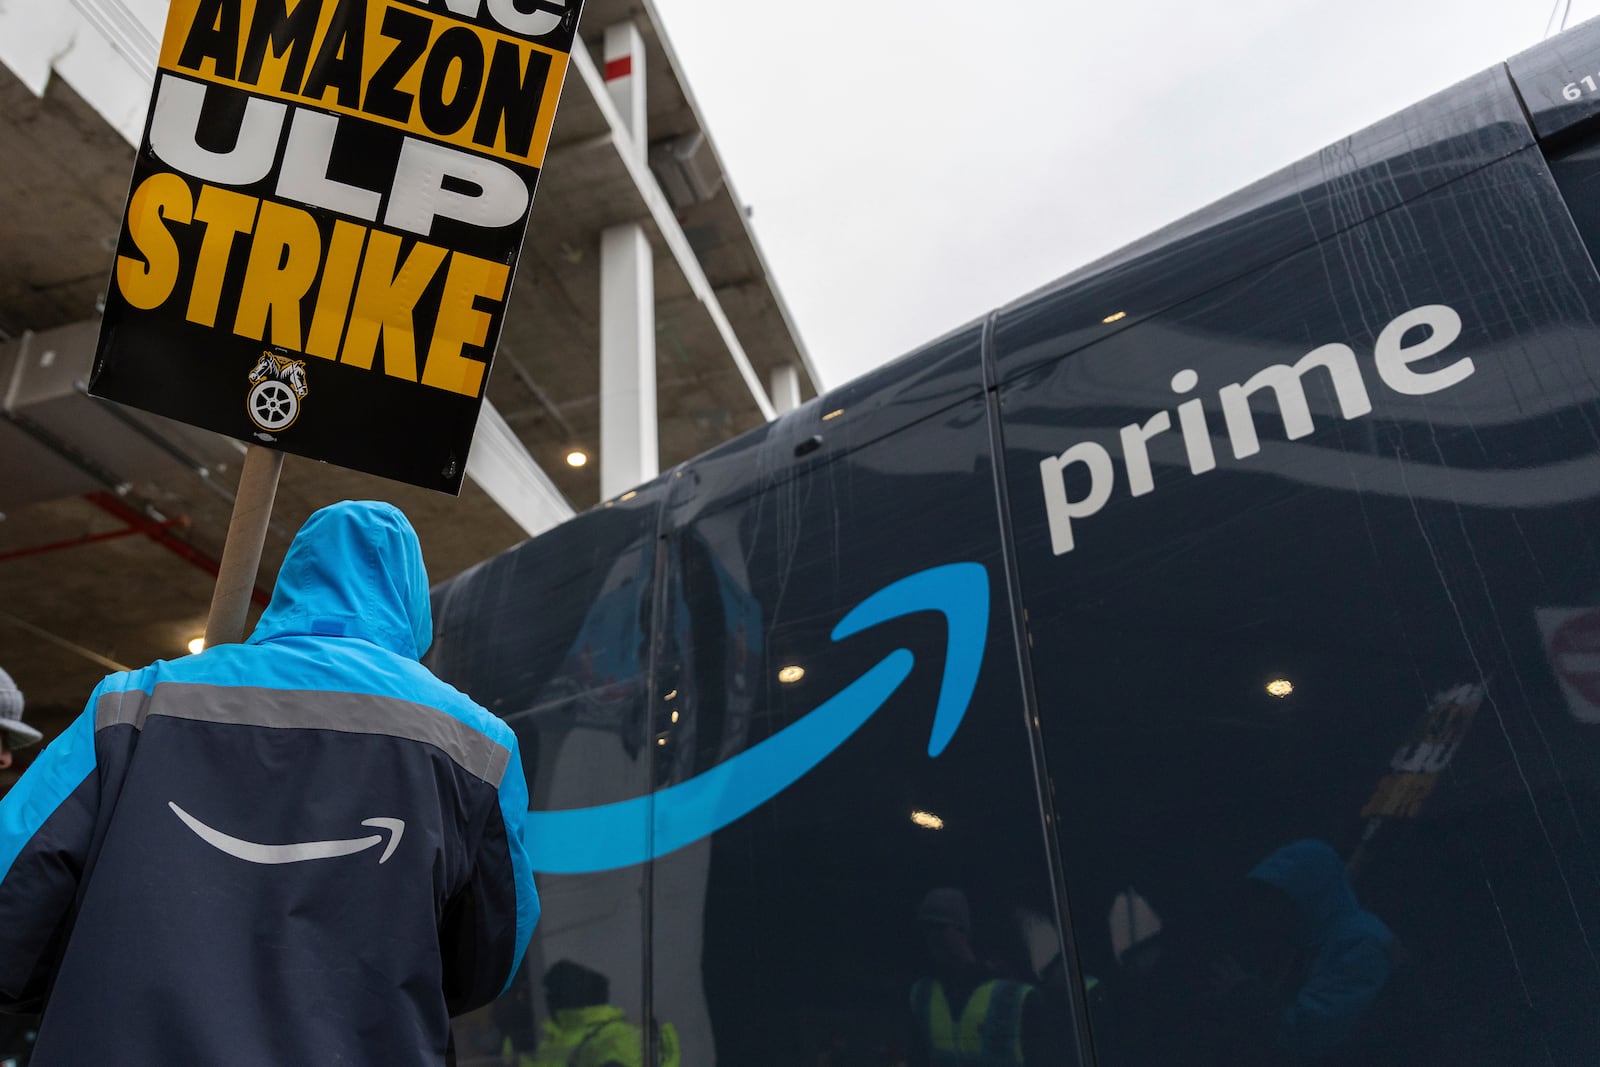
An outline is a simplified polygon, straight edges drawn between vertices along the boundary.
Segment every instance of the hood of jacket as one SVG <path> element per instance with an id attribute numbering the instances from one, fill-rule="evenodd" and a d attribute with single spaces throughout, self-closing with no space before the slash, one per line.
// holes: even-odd
<path id="1" fill-rule="evenodd" d="M 296 535 L 280 568 L 271 601 L 246 643 L 257 644 L 287 636 L 358 637 L 409 659 L 420 659 L 432 642 L 432 623 L 428 581 L 419 541 L 406 516 L 391 504 L 369 501 L 345 501 L 315 511 Z"/>
<path id="2" fill-rule="evenodd" d="M 1386 943 L 1393 936 L 1379 919 L 1361 909 L 1347 875 L 1344 862 L 1331 846 L 1321 840 L 1301 840 L 1278 849 L 1250 871 L 1249 877 L 1275 886 L 1292 899 L 1302 917 L 1302 936 L 1307 946 L 1323 945 L 1334 937 L 1354 934 L 1370 936 Z"/>

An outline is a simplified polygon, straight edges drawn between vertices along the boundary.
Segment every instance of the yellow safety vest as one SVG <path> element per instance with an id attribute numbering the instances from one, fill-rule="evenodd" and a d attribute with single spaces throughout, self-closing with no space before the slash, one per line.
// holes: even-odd
<path id="1" fill-rule="evenodd" d="M 911 997 L 913 1016 L 928 1042 L 932 1067 L 1020 1067 L 1024 1062 L 1022 1038 L 1022 1016 L 1025 999 L 1033 990 L 1027 983 L 996 979 L 990 980 L 977 987 L 964 1005 L 959 1020 L 954 1017 L 942 983 L 932 979 L 921 979 L 913 988 Z"/>
<path id="2" fill-rule="evenodd" d="M 604 1064 L 616 1063 L 628 1067 L 643 1067 L 642 1034 L 639 1027 L 627 1021 L 621 1008 L 609 1005 L 597 1005 L 583 1008 L 559 1010 L 543 1024 L 543 1031 L 537 1050 L 531 1055 L 523 1054 L 517 1058 L 518 1067 L 597 1067 Z M 680 1052 L 675 1028 L 668 1022 L 660 1027 L 657 1037 L 657 1061 L 661 1067 L 679 1067 Z"/>

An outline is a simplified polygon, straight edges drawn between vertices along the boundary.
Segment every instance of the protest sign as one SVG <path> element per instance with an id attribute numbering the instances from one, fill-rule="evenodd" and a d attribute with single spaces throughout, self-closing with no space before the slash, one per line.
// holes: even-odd
<path id="1" fill-rule="evenodd" d="M 452 493 L 458 491 L 576 30 L 581 0 L 173 0 L 111 280 L 90 393 L 273 448 Z"/>

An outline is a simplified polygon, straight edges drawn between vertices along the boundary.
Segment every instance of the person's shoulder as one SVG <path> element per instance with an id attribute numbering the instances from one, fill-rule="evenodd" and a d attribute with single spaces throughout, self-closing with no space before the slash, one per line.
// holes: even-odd
<path id="1" fill-rule="evenodd" d="M 157 686 L 163 682 L 184 681 L 187 672 L 177 666 L 184 660 L 157 660 L 144 667 L 117 671 L 104 677 L 91 693 L 89 704 L 92 708 L 100 698 L 138 693 L 152 694 Z"/>
<path id="2" fill-rule="evenodd" d="M 505 722 L 451 684 L 440 678 L 419 661 L 384 651 L 383 656 L 391 661 L 364 681 L 389 690 L 386 695 L 424 705 L 449 716 L 506 748 L 515 749 L 515 734 Z"/>
<path id="3" fill-rule="evenodd" d="M 491 740 L 509 749 L 516 745 L 515 735 L 507 723 L 449 683 L 439 678 L 418 663 L 418 668 L 432 684 L 428 703 L 487 736 Z"/>

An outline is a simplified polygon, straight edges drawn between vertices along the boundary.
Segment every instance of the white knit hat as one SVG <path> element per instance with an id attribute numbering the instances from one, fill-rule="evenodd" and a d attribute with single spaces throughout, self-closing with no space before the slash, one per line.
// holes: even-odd
<path id="1" fill-rule="evenodd" d="M 42 733 L 21 721 L 24 705 L 24 697 L 10 676 L 0 668 L 0 733 L 4 733 L 7 747 L 14 750 L 30 746 L 42 740 Z"/>

